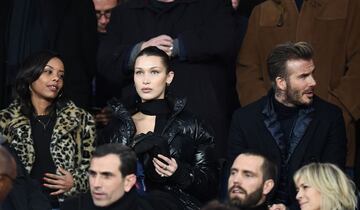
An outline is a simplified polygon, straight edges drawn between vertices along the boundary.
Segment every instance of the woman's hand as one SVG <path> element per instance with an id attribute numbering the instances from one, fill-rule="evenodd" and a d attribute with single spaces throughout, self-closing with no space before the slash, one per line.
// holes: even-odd
<path id="1" fill-rule="evenodd" d="M 158 153 L 157 158 L 153 158 L 153 163 L 155 167 L 155 171 L 162 177 L 169 177 L 173 175 L 177 169 L 178 167 L 178 165 L 175 159 L 173 158 L 169 159 L 169 158 Z"/>
<path id="2" fill-rule="evenodd" d="M 58 190 L 56 191 L 51 193 L 51 195 L 59 195 L 64 193 L 68 191 L 74 186 L 74 182 L 73 177 L 70 172 L 69 172 L 62 168 L 58 168 L 58 171 L 63 175 L 59 175 L 50 173 L 45 173 L 45 177 L 43 178 L 46 183 L 44 183 L 44 186 L 48 188 Z"/>

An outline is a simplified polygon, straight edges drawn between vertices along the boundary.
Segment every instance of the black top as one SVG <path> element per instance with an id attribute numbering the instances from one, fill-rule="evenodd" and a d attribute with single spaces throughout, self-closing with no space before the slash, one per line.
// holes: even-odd
<path id="1" fill-rule="evenodd" d="M 98 207 L 94 204 L 90 193 L 82 194 L 76 197 L 65 200 L 65 201 L 61 206 L 61 210 L 118 210 L 122 209 L 127 210 L 138 210 L 142 209 L 147 210 L 147 209 L 151 210 L 153 209 L 151 205 L 147 202 L 139 197 L 134 190 L 129 191 L 131 192 L 126 193 L 118 200 L 114 203 L 109 206 L 103 207 Z"/>
<path id="2" fill-rule="evenodd" d="M 160 135 L 164 128 L 171 112 L 170 105 L 169 105 L 167 100 L 165 99 L 156 99 L 158 100 L 153 100 L 137 104 L 137 111 L 139 111 L 147 115 L 157 116 L 156 117 L 155 126 L 154 130 L 154 134 L 156 134 Z"/>
<path id="3" fill-rule="evenodd" d="M 50 146 L 51 138 L 56 119 L 56 114 L 49 114 L 51 115 L 37 116 L 33 116 L 30 118 L 32 135 L 34 144 L 35 154 L 35 161 L 32 169 L 30 174 L 31 178 L 35 179 L 41 184 L 43 192 L 47 195 L 50 200 L 52 207 L 58 207 L 58 201 L 56 197 L 50 195 L 50 193 L 55 191 L 43 186 L 44 183 L 43 178 L 45 173 L 51 173 L 56 174 L 56 167 L 53 161 L 52 157 L 50 153 Z"/>
<path id="4" fill-rule="evenodd" d="M 287 145 L 292 132 L 295 121 L 297 117 L 298 111 L 299 110 L 298 107 L 290 107 L 286 106 L 279 102 L 274 98 L 273 103 L 274 101 L 274 108 L 277 115 L 277 120 L 280 122 L 282 130 L 284 134 L 284 138 L 283 138 L 286 142 Z"/>

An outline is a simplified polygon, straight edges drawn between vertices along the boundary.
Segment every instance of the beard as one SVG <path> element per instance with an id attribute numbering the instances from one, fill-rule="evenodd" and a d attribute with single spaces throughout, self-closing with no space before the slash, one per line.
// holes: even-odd
<path id="1" fill-rule="evenodd" d="M 260 186 L 260 187 L 253 192 L 249 194 L 242 188 L 239 185 L 240 190 L 245 194 L 245 197 L 242 199 L 236 196 L 232 198 L 229 195 L 229 199 L 228 203 L 230 207 L 231 206 L 237 208 L 246 208 L 256 206 L 262 198 L 263 194 L 262 195 L 263 189 L 263 185 Z M 232 191 L 233 187 L 229 190 L 228 194 L 230 195 L 230 191 Z"/>
<path id="2" fill-rule="evenodd" d="M 293 104 L 299 106 L 308 106 L 312 103 L 313 99 L 313 97 L 310 98 L 304 95 L 304 93 L 311 91 L 313 92 L 315 90 L 312 88 L 310 88 L 303 91 L 296 89 L 295 89 L 288 83 L 287 85 L 288 87 L 285 92 L 286 97 L 286 101 L 291 104 Z M 308 98 L 308 100 L 304 100 L 304 96 Z"/>

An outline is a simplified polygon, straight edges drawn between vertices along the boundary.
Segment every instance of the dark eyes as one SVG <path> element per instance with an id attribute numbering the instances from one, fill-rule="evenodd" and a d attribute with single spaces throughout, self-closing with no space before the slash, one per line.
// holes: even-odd
<path id="1" fill-rule="evenodd" d="M 253 177 L 253 174 L 251 173 L 245 173 L 245 175 L 244 173 L 245 177 Z"/>
<path id="2" fill-rule="evenodd" d="M 54 71 L 51 69 L 44 69 L 43 73 L 48 75 L 52 75 Z M 62 79 L 64 78 L 64 74 L 61 72 L 59 72 L 58 75 L 59 78 Z"/>
<path id="3" fill-rule="evenodd" d="M 91 171 L 89 171 L 88 174 L 89 176 L 93 177 L 97 174 L 95 172 Z"/>
<path id="4" fill-rule="evenodd" d="M 153 70 L 149 73 L 154 74 L 159 74 L 159 71 L 155 70 Z M 142 71 L 135 71 L 135 74 L 138 75 L 145 73 Z"/>

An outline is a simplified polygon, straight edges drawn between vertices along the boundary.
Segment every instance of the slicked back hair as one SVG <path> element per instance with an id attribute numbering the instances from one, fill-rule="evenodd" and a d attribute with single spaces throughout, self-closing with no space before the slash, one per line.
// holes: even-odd
<path id="1" fill-rule="evenodd" d="M 267 59 L 267 65 L 269 77 L 272 84 L 273 88 L 275 88 L 275 81 L 277 77 L 280 77 L 286 79 L 288 75 L 287 74 L 287 61 L 294 60 L 311 60 L 313 57 L 313 50 L 310 44 L 306 42 L 298 42 L 296 43 L 289 42 L 277 45 L 270 53 Z"/>
<path id="2" fill-rule="evenodd" d="M 95 158 L 100 158 L 111 154 L 115 155 L 119 158 L 120 162 L 120 167 L 119 169 L 123 177 L 130 174 L 134 174 L 136 173 L 136 169 L 137 159 L 135 152 L 130 148 L 126 146 L 119 143 L 111 143 L 113 144 L 108 144 L 102 145 L 96 148 L 92 155 L 92 159 Z"/>
<path id="3" fill-rule="evenodd" d="M 135 59 L 135 62 L 139 57 L 144 56 L 153 56 L 160 57 L 162 62 L 166 69 L 166 73 L 167 73 L 171 70 L 169 69 L 170 65 L 170 59 L 168 55 L 162 50 L 154 46 L 150 46 L 145 48 L 139 52 Z"/>

